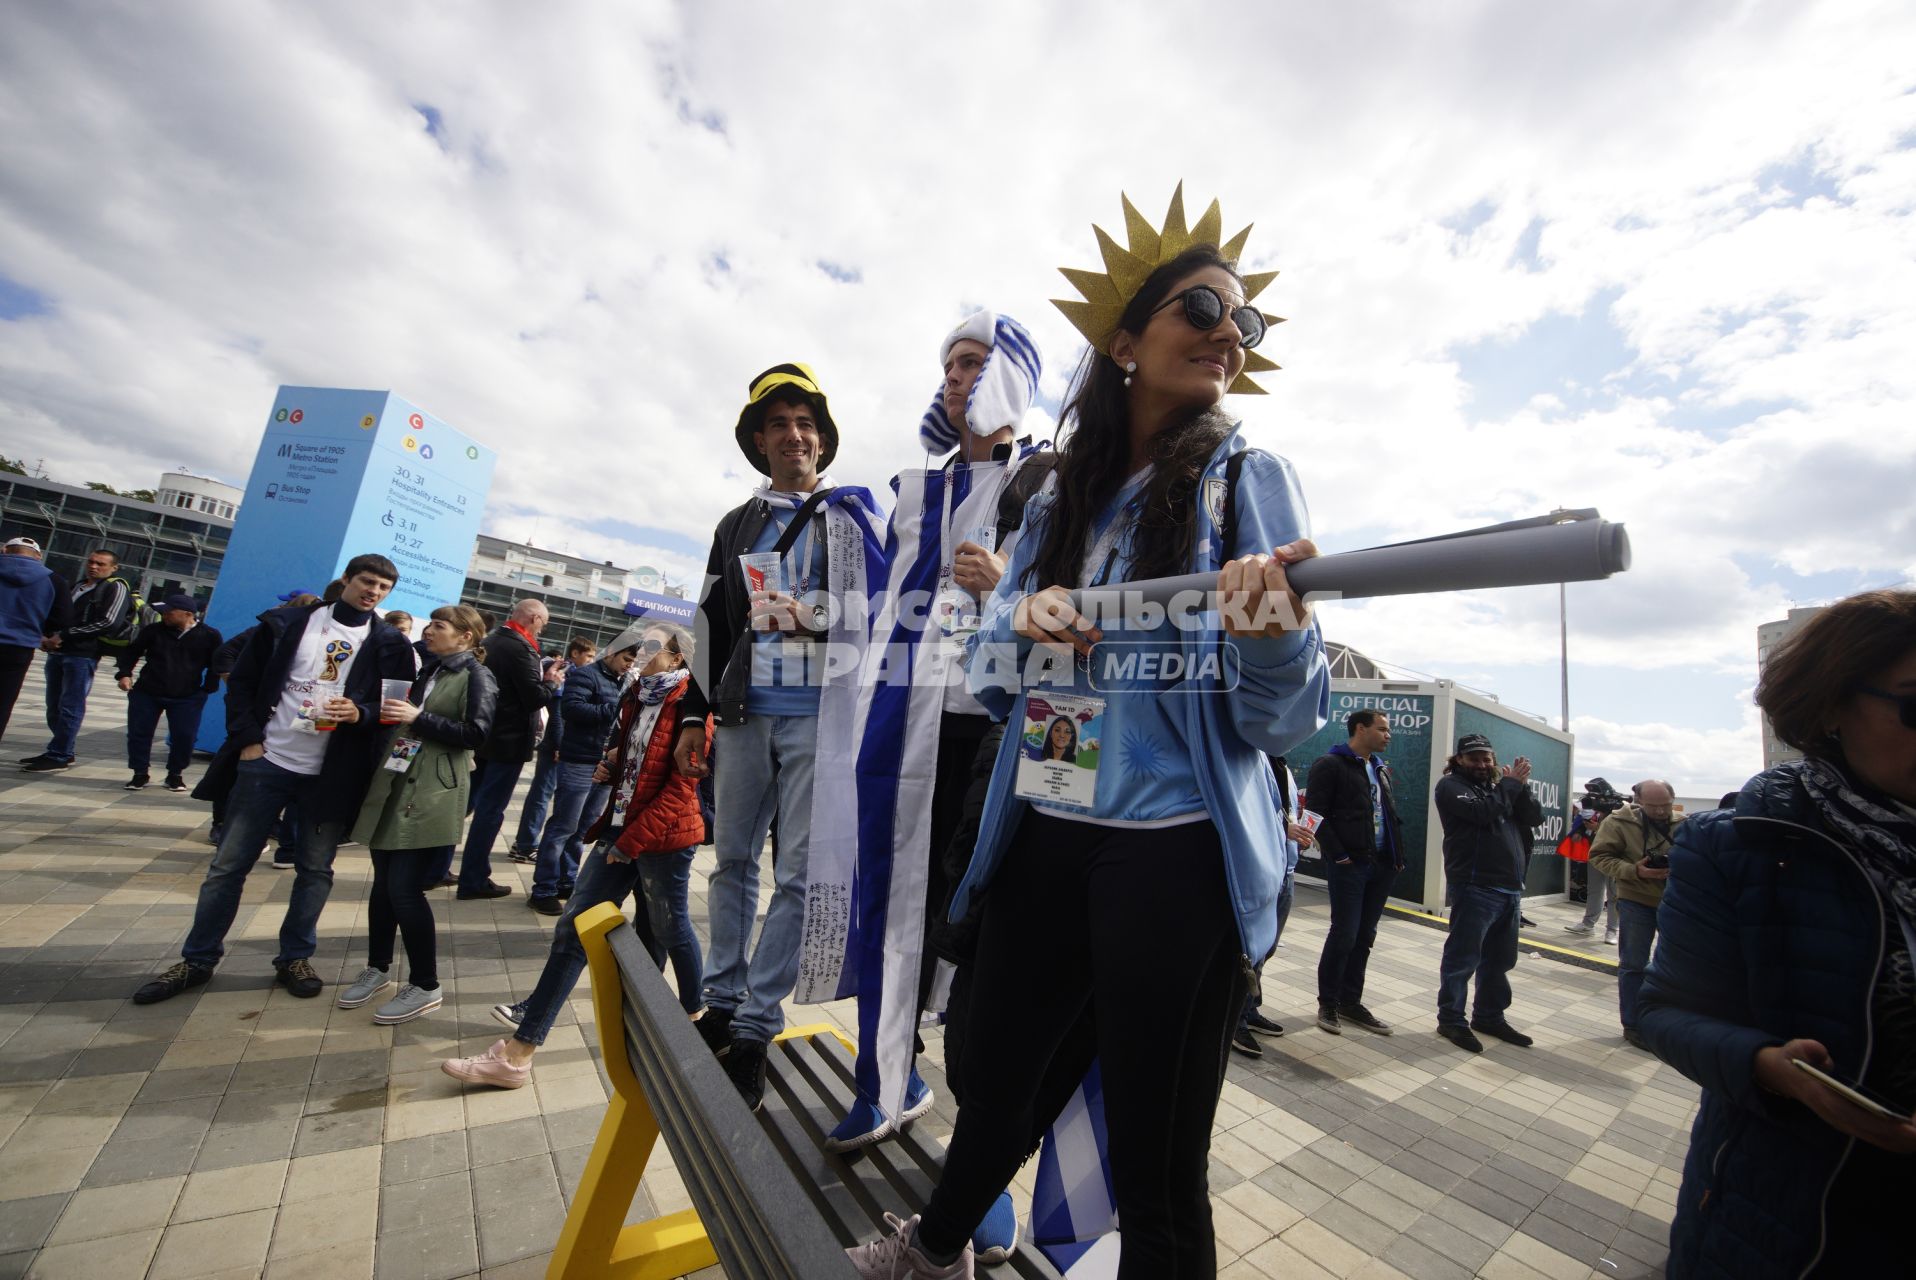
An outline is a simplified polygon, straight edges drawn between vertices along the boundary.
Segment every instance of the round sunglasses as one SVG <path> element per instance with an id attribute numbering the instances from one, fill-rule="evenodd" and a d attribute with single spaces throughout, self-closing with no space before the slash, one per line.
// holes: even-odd
<path id="1" fill-rule="evenodd" d="M 1151 315 L 1182 302 L 1186 319 L 1197 331 L 1208 332 L 1217 327 L 1227 314 L 1226 300 L 1214 286 L 1200 284 L 1186 289 L 1166 300 L 1152 311 Z M 1261 313 L 1249 305 L 1227 310 L 1240 335 L 1240 345 L 1246 349 L 1254 348 L 1260 343 L 1266 332 L 1266 323 Z"/>

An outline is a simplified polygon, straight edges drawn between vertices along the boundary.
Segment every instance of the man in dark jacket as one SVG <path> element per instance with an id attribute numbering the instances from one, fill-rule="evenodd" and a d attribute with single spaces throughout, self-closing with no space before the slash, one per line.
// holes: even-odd
<path id="1" fill-rule="evenodd" d="M 1388 717 L 1380 711 L 1360 709 L 1346 717 L 1347 744 L 1335 746 L 1311 765 L 1305 790 L 1306 805 L 1323 819 L 1316 832 L 1330 895 L 1330 924 L 1318 966 L 1318 1026 L 1339 1035 L 1345 1022 L 1378 1034 L 1391 1035 L 1391 1028 L 1362 1004 L 1368 962 L 1382 912 L 1397 874 L 1404 865 L 1390 769 L 1382 754 L 1392 737 Z"/>
<path id="2" fill-rule="evenodd" d="M 1510 1026 L 1505 1015 L 1512 998 L 1508 975 L 1517 959 L 1527 829 L 1542 821 L 1542 807 L 1529 787 L 1530 761 L 1521 756 L 1500 772 L 1490 739 L 1478 733 L 1462 736 L 1436 788 L 1435 799 L 1444 834 L 1443 853 L 1451 903 L 1450 929 L 1441 958 L 1437 1032 L 1459 1047 L 1474 1053 L 1484 1049 L 1474 1030 L 1522 1047 L 1532 1045 L 1533 1039 Z M 1465 1011 L 1472 975 L 1476 978 L 1475 1005 L 1467 1025 Z"/>
<path id="3" fill-rule="evenodd" d="M 606 753 L 608 738 L 617 722 L 623 680 L 638 655 L 636 643 L 566 673 L 560 704 L 552 718 L 563 725 L 551 810 L 539 848 L 528 906 L 544 915 L 558 915 L 563 911 L 562 900 L 569 899 L 582 855 L 582 837 L 606 809 L 611 784 L 594 782 L 594 774 Z"/>
<path id="4" fill-rule="evenodd" d="M 1636 1026 L 1636 1008 L 1658 928 L 1658 911 L 1669 876 L 1669 856 L 1676 822 L 1674 788 L 1664 780 L 1643 780 L 1631 787 L 1635 800 L 1607 817 L 1589 849 L 1590 867 L 1615 883 L 1618 895 L 1617 910 L 1621 931 L 1618 972 L 1620 1019 L 1625 1040 L 1641 1050 L 1648 1047 Z"/>
<path id="5" fill-rule="evenodd" d="M 550 620 L 544 602 L 530 597 L 516 602 L 505 624 L 488 634 L 484 643 L 485 663 L 498 689 L 492 732 L 476 752 L 470 799 L 471 821 L 459 868 L 457 895 L 459 899 L 484 899 L 510 896 L 512 888 L 492 881 L 490 855 L 522 769 L 531 756 L 539 735 L 538 714 L 557 700 L 560 669 L 542 673 L 538 640 Z"/>
<path id="6" fill-rule="evenodd" d="M 217 629 L 198 623 L 199 603 L 190 597 L 176 594 L 163 599 L 160 620 L 143 628 L 117 658 L 117 686 L 128 695 L 127 726 L 128 765 L 133 775 L 124 788 L 137 791 L 148 785 L 152 742 L 160 716 L 165 713 L 168 725 L 166 789 L 180 794 L 188 790 L 182 774 L 191 757 L 206 697 L 219 683 L 211 667 L 223 640 Z M 133 672 L 145 660 L 136 682 Z"/>
<path id="7" fill-rule="evenodd" d="M 514 863 L 536 864 L 541 836 L 557 781 L 558 754 L 564 735 L 563 716 L 548 714 L 545 731 L 536 745 L 533 758 L 534 773 L 522 806 L 518 828 L 509 852 Z M 569 641 L 565 659 L 547 659 L 542 665 L 542 675 L 549 677 L 554 666 L 559 667 L 561 681 L 565 671 L 590 664 L 597 656 L 596 644 L 589 639 L 576 636 Z"/>
<path id="8" fill-rule="evenodd" d="M 0 734 L 4 734 L 33 654 L 51 628 L 49 621 L 59 597 L 54 574 L 40 561 L 40 545 L 30 538 L 20 537 L 9 540 L 0 559 Z"/>
<path id="9" fill-rule="evenodd" d="M 76 743 L 98 662 L 101 641 L 122 635 L 133 597 L 129 584 L 117 575 L 119 564 L 116 553 L 102 547 L 88 554 L 84 579 L 69 593 L 70 614 L 65 627 L 45 638 L 46 718 L 52 735 L 43 754 L 21 761 L 23 772 L 54 772 L 70 768 L 75 758 Z"/>
<path id="10" fill-rule="evenodd" d="M 259 857 L 268 832 L 289 800 L 300 804 L 296 876 L 281 928 L 275 966 L 279 982 L 302 999 L 318 995 L 324 985 L 309 962 L 317 947 L 316 922 L 331 890 L 335 849 L 354 820 L 379 759 L 381 736 L 377 714 L 383 680 L 409 679 L 412 658 L 403 636 L 373 613 L 398 579 L 396 567 L 382 555 L 361 555 L 346 565 L 344 591 L 336 603 L 269 610 L 227 680 L 227 740 L 209 775 L 223 767 L 236 771 L 223 837 L 201 887 L 194 920 L 178 963 L 137 990 L 135 1003 L 154 1004 L 206 982 L 224 954 L 224 938 L 237 913 L 246 877 Z"/>

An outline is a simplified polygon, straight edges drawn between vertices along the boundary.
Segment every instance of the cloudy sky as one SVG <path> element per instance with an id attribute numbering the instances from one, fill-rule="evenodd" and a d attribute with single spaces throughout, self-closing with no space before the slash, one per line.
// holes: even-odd
<path id="1" fill-rule="evenodd" d="M 1254 439 L 1299 467 L 1323 547 L 1341 550 L 1574 505 L 1629 522 L 1637 554 L 1631 575 L 1568 592 L 1578 777 L 1668 775 L 1684 794 L 1717 794 L 1755 771 L 1754 626 L 1791 606 L 1916 577 L 1916 75 L 1916 13 L 1901 3 L 1247 5 L 1205 12 L 1142 4 L 917 4 L 65 5 L 21 0 L 0 43 L 0 452 L 41 460 L 53 478 L 143 488 L 177 465 L 242 482 L 277 384 L 393 388 L 501 451 L 488 531 L 692 577 L 714 521 L 754 480 L 728 434 L 749 377 L 782 359 L 814 363 L 847 436 L 837 477 L 877 487 L 911 463 L 943 332 L 981 304 L 1024 319 L 1043 347 L 1054 410 L 1080 343 L 1046 299 L 1073 295 L 1055 268 L 1096 264 L 1090 223 L 1120 227 L 1120 189 L 1155 219 L 1181 178 L 1194 209 L 1219 197 L 1229 231 L 1255 221 L 1246 267 L 1283 272 L 1261 302 L 1289 319 L 1263 348 L 1283 364 L 1266 397 L 1233 400 Z M 1327 607 L 1327 632 L 1395 665 L 1468 683 L 1556 718 L 1557 591 L 1536 589 Z"/>

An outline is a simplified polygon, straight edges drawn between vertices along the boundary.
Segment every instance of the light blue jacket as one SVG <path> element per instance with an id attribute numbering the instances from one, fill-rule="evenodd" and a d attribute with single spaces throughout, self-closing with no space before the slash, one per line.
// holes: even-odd
<path id="1" fill-rule="evenodd" d="M 1275 904 L 1287 864 L 1277 788 L 1268 755 L 1283 755 L 1326 723 L 1331 682 L 1317 625 L 1273 638 L 1229 639 L 1213 613 L 1178 641 L 1192 676 L 1162 694 L 1109 696 L 1157 696 L 1184 740 L 1204 806 L 1221 837 L 1226 873 L 1247 965 L 1270 953 L 1276 938 Z M 971 688 L 994 718 L 1023 712 L 1024 692 L 1010 692 L 996 673 L 1021 669 L 1033 642 L 1012 632 L 1012 617 L 1027 566 L 1037 554 L 1053 500 L 1042 492 L 1028 503 L 1025 532 L 1001 581 L 987 603 L 968 658 Z M 1236 553 L 1264 553 L 1309 534 L 1308 512 L 1288 461 L 1251 449 L 1240 472 L 1236 497 Z M 951 903 L 950 920 L 962 919 L 973 898 L 990 884 L 1028 807 L 1013 792 L 1022 734 L 1008 730 L 998 752 L 972 861 Z M 1214 572 L 1227 557 L 1216 544 L 1226 465 L 1232 454 L 1248 449 L 1240 431 L 1222 443 L 1206 465 L 1196 506 L 1198 526 L 1191 572 Z M 1236 687 L 1226 691 L 1200 660 L 1228 642 L 1237 649 Z M 1130 557 L 1122 547 L 1111 581 L 1125 579 Z"/>

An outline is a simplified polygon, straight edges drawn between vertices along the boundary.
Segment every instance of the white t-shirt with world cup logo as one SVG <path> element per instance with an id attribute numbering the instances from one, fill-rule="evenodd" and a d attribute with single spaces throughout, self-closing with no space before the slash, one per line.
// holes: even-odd
<path id="1" fill-rule="evenodd" d="M 319 774 L 332 732 L 315 729 L 318 706 L 314 687 L 320 682 L 337 681 L 342 687 L 351 666 L 362 653 L 371 626 L 370 619 L 353 627 L 339 622 L 330 606 L 310 617 L 263 739 L 267 760 L 291 772 L 310 776 Z"/>

